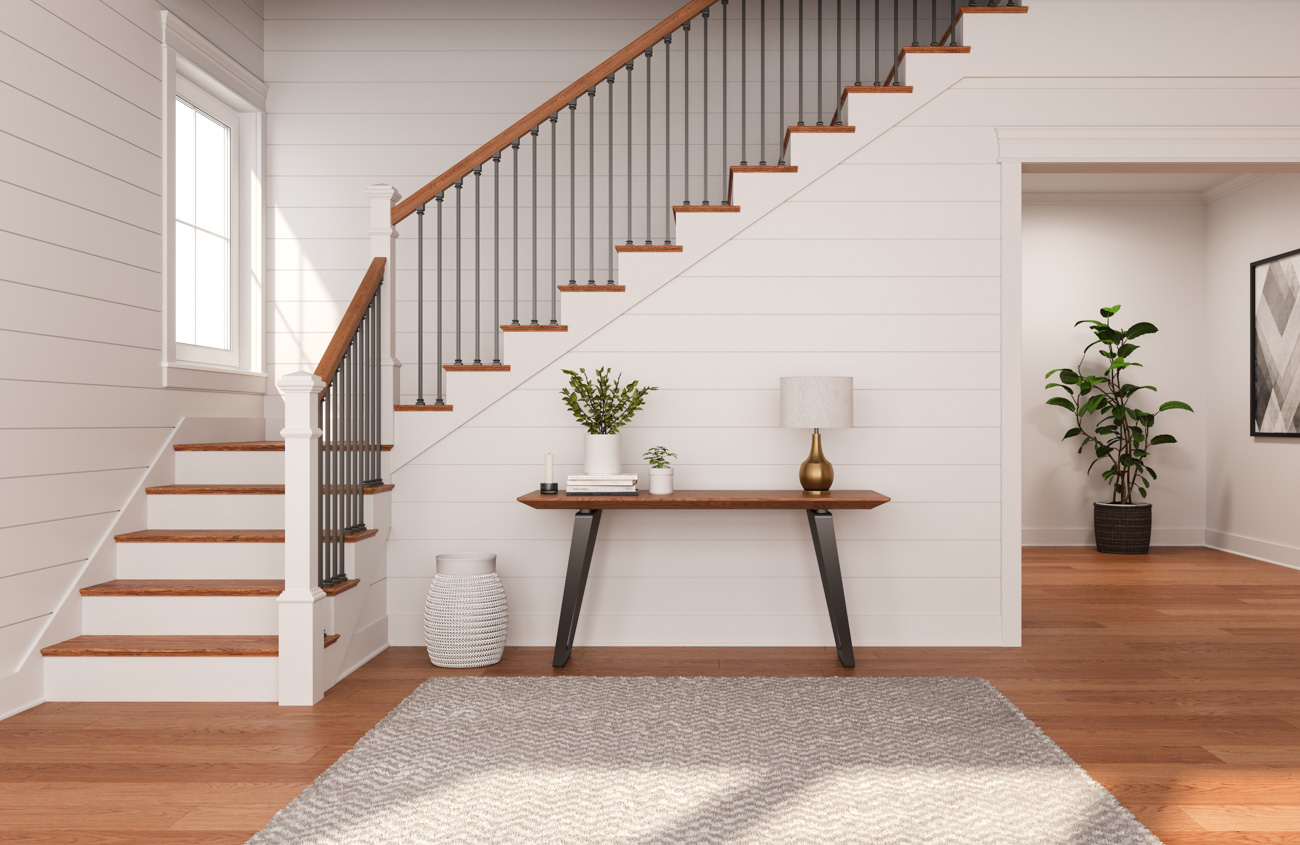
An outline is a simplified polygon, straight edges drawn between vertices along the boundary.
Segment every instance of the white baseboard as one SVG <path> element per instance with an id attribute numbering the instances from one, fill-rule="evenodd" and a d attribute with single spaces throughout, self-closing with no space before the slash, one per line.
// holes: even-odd
<path id="1" fill-rule="evenodd" d="M 1092 528 L 1022 528 L 1022 546 L 1089 546 L 1095 544 L 1095 536 Z M 1207 531 L 1201 528 L 1153 528 L 1151 542 L 1152 546 L 1207 546 Z"/>
<path id="2" fill-rule="evenodd" d="M 1214 530 L 1207 529 L 1205 543 L 1208 547 L 1254 559 L 1300 570 L 1300 549 L 1290 546 Z"/>
<path id="3" fill-rule="evenodd" d="M 39 661 L 31 661 L 14 673 L 0 678 L 0 721 L 45 702 L 43 674 L 43 664 Z"/>

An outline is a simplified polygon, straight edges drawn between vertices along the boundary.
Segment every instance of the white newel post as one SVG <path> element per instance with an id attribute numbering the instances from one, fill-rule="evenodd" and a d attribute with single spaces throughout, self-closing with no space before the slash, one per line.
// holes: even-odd
<path id="1" fill-rule="evenodd" d="M 389 184 L 369 185 L 365 190 L 370 202 L 368 232 L 370 243 L 370 258 L 382 257 L 387 259 L 381 296 L 382 324 L 381 351 L 381 437 L 384 444 L 394 444 L 395 413 L 394 408 L 400 395 L 399 374 L 401 363 L 396 357 L 395 317 L 396 313 L 396 246 L 397 230 L 391 221 L 393 207 L 400 198 L 399 192 Z"/>
<path id="2" fill-rule="evenodd" d="M 282 376 L 276 384 L 284 397 L 286 416 L 282 433 L 285 443 L 285 545 L 285 589 L 278 599 L 279 656 L 278 661 L 279 704 L 284 705 L 312 705 L 323 697 L 326 685 L 324 666 L 324 637 L 327 624 L 326 596 L 319 586 L 318 563 L 321 530 L 317 506 L 320 489 L 318 454 L 322 432 L 319 427 L 319 397 L 324 385 L 315 374 L 299 371 Z"/>

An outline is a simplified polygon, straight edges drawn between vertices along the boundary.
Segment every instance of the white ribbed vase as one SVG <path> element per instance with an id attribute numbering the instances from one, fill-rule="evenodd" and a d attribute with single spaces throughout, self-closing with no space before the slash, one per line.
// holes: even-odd
<path id="1" fill-rule="evenodd" d="M 471 668 L 491 665 L 500 661 L 506 640 L 507 622 L 506 598 L 502 583 L 495 571 L 496 555 L 485 553 L 454 553 L 437 555 L 437 570 L 429 589 L 425 609 L 425 635 L 429 658 L 434 665 L 445 668 Z"/>

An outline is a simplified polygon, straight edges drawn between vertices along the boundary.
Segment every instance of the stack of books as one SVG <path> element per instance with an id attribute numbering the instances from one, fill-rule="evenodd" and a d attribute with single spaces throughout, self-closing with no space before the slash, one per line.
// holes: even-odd
<path id="1" fill-rule="evenodd" d="M 591 496 L 637 496 L 638 475 L 632 474 L 628 475 L 571 475 L 567 477 L 566 495 Z"/>

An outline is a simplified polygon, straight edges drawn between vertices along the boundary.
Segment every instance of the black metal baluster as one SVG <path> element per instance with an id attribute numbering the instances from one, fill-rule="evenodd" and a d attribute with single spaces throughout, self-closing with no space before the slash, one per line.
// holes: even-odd
<path id="1" fill-rule="evenodd" d="M 723 196 L 722 204 L 731 205 L 729 170 L 728 130 L 729 114 L 727 106 L 728 96 L 728 10 L 729 0 L 721 0 L 723 12 L 722 59 L 722 150 L 721 158 L 722 166 L 722 182 L 721 189 Z"/>
<path id="2" fill-rule="evenodd" d="M 880 4 L 881 0 L 873 0 L 874 11 L 873 26 L 873 36 L 874 40 L 873 55 L 873 86 L 877 87 L 881 87 L 880 63 Z"/>
<path id="3" fill-rule="evenodd" d="M 760 120 L 759 124 L 760 166 L 766 166 L 766 45 L 766 0 L 760 0 Z"/>
<path id="4" fill-rule="evenodd" d="M 703 134 L 702 161 L 702 205 L 709 206 L 709 191 L 708 187 L 709 179 L 709 121 L 710 115 L 708 107 L 709 89 L 709 75 L 708 71 L 709 61 L 709 26 L 710 11 L 707 7 L 701 12 L 703 31 L 702 60 L 703 64 L 703 109 L 701 118 Z M 723 117 L 724 123 L 726 118 L 724 113 Z"/>
<path id="5" fill-rule="evenodd" d="M 480 247 L 481 213 L 481 183 L 482 169 L 481 165 L 474 168 L 472 172 L 474 176 L 474 286 L 474 365 L 482 365 L 481 352 L 481 254 Z"/>
<path id="6" fill-rule="evenodd" d="M 919 0 L 912 0 L 913 12 L 913 39 L 912 46 L 919 46 Z"/>
<path id="7" fill-rule="evenodd" d="M 861 0 L 855 0 L 855 72 L 855 86 L 861 87 L 863 78 L 861 69 L 862 49 L 862 29 Z"/>
<path id="8" fill-rule="evenodd" d="M 671 58 L 670 49 L 672 40 L 671 35 L 666 35 L 664 39 L 665 97 L 665 180 L 664 184 L 665 198 L 665 245 L 671 245 L 672 222 L 671 217 L 673 212 L 671 198 Z"/>
<path id="9" fill-rule="evenodd" d="M 958 46 L 957 33 L 956 27 L 958 19 L 958 5 L 957 0 L 950 0 L 951 12 L 951 28 L 949 31 L 948 46 Z"/>
<path id="10" fill-rule="evenodd" d="M 588 285 L 595 285 L 594 244 L 596 236 L 595 227 L 595 217 L 594 194 L 596 175 L 594 167 L 594 126 L 596 118 L 596 87 L 588 90 L 589 116 L 589 161 L 588 165 L 589 185 L 589 273 Z"/>
<path id="11" fill-rule="evenodd" d="M 741 0 L 741 108 L 741 166 L 747 166 L 747 0 Z"/>
<path id="12" fill-rule="evenodd" d="M 632 141 L 633 133 L 633 62 L 629 61 L 625 66 L 628 75 L 627 122 L 628 126 L 626 143 L 627 149 L 627 195 L 626 199 L 627 211 L 627 224 L 626 245 L 631 246 L 633 242 L 633 147 Z"/>
<path id="13" fill-rule="evenodd" d="M 443 219 L 444 192 L 439 192 L 435 198 L 437 205 L 436 292 L 436 392 L 435 405 L 445 405 L 443 387 L 444 378 L 443 359 Z"/>
<path id="14" fill-rule="evenodd" d="M 607 221 L 609 241 L 608 246 L 608 284 L 614 284 L 615 249 L 614 244 L 614 185 L 614 85 L 615 77 L 612 73 L 606 79 L 609 94 L 608 101 L 609 106 L 608 123 L 608 165 L 607 184 L 608 192 Z"/>
<path id="15" fill-rule="evenodd" d="M 557 245 L 558 228 L 557 207 L 557 151 L 558 129 L 558 114 L 552 114 L 549 119 L 552 128 L 551 145 L 551 188 L 550 192 L 551 204 L 551 274 L 550 278 L 551 300 L 551 315 L 549 323 L 553 325 L 558 324 L 557 316 L 558 308 L 557 298 L 558 294 Z"/>
<path id="16" fill-rule="evenodd" d="M 570 125 L 570 197 L 570 244 L 569 285 L 577 284 L 576 259 L 576 120 L 577 100 L 569 103 Z"/>
<path id="17" fill-rule="evenodd" d="M 937 4 L 938 0 L 932 0 L 932 14 L 931 19 L 932 39 L 931 46 L 938 46 L 939 44 L 937 26 Z"/>
<path id="18" fill-rule="evenodd" d="M 816 126 L 824 126 L 823 93 L 823 12 L 822 0 L 817 0 L 817 73 L 816 96 L 816 113 L 817 117 Z"/>
<path id="19" fill-rule="evenodd" d="M 798 86 L 797 97 L 798 115 L 797 126 L 804 126 L 804 72 L 805 68 L 804 51 L 804 7 L 803 0 L 799 0 L 798 7 L 798 63 L 797 82 Z"/>
<path id="20" fill-rule="evenodd" d="M 651 107 L 652 57 L 652 50 L 648 48 L 644 54 L 646 58 L 646 83 L 645 87 L 646 99 L 646 154 L 645 233 L 646 237 L 645 245 L 649 246 L 653 244 L 651 228 L 652 180 L 651 120 L 652 111 Z"/>
<path id="21" fill-rule="evenodd" d="M 834 125 L 838 126 L 843 124 L 840 105 L 844 96 L 842 81 L 842 0 L 836 0 L 836 85 L 833 102 L 835 113 Z"/>
<path id="22" fill-rule="evenodd" d="M 494 194 L 493 221 L 493 311 L 492 329 L 494 344 L 493 365 L 501 365 L 500 292 L 500 256 L 499 239 L 500 217 L 500 167 L 502 155 L 499 150 L 491 157 L 494 164 L 493 184 Z"/>
<path id="23" fill-rule="evenodd" d="M 538 311 L 537 288 L 538 284 L 537 237 L 537 140 L 539 133 L 539 126 L 530 130 L 532 153 L 532 169 L 531 173 L 532 187 L 532 236 L 531 241 L 532 261 L 531 265 L 532 275 L 532 314 L 531 325 L 538 325 Z"/>
<path id="24" fill-rule="evenodd" d="M 519 258 L 518 245 L 519 213 L 519 151 L 521 139 L 516 139 L 510 144 L 513 152 L 512 163 L 513 198 L 512 207 L 512 261 L 513 291 L 512 314 L 511 325 L 519 325 Z"/>
<path id="25" fill-rule="evenodd" d="M 424 405 L 423 384 L 424 355 L 423 342 L 424 337 L 423 322 L 424 300 L 423 219 L 425 212 L 425 205 L 423 204 L 417 208 L 417 385 L 417 394 L 416 405 Z"/>
<path id="26" fill-rule="evenodd" d="M 897 86 L 902 85 L 899 78 L 901 69 L 900 36 L 899 0 L 894 0 L 894 28 L 894 40 L 892 66 L 891 74 L 892 78 L 892 85 Z"/>
<path id="27" fill-rule="evenodd" d="M 784 0 L 779 0 L 778 7 L 779 20 L 778 29 L 779 107 L 778 106 L 779 115 L 778 128 L 781 138 L 778 144 L 778 167 L 786 164 L 785 156 L 786 150 L 784 140 L 784 135 L 788 126 L 785 108 L 785 72 L 784 27 L 785 23 Z"/>
<path id="28" fill-rule="evenodd" d="M 462 199 L 463 179 L 457 179 L 454 185 L 456 189 L 456 210 L 455 271 L 455 352 L 454 365 L 462 365 L 462 243 L 463 235 L 462 212 Z"/>
<path id="29" fill-rule="evenodd" d="M 688 21 L 683 25 L 684 39 L 683 53 L 684 71 L 684 150 L 683 205 L 690 205 L 689 197 L 690 189 L 690 153 L 691 149 L 690 128 L 690 53 L 689 44 L 690 22 Z M 705 136 L 707 145 L 707 127 Z"/>

